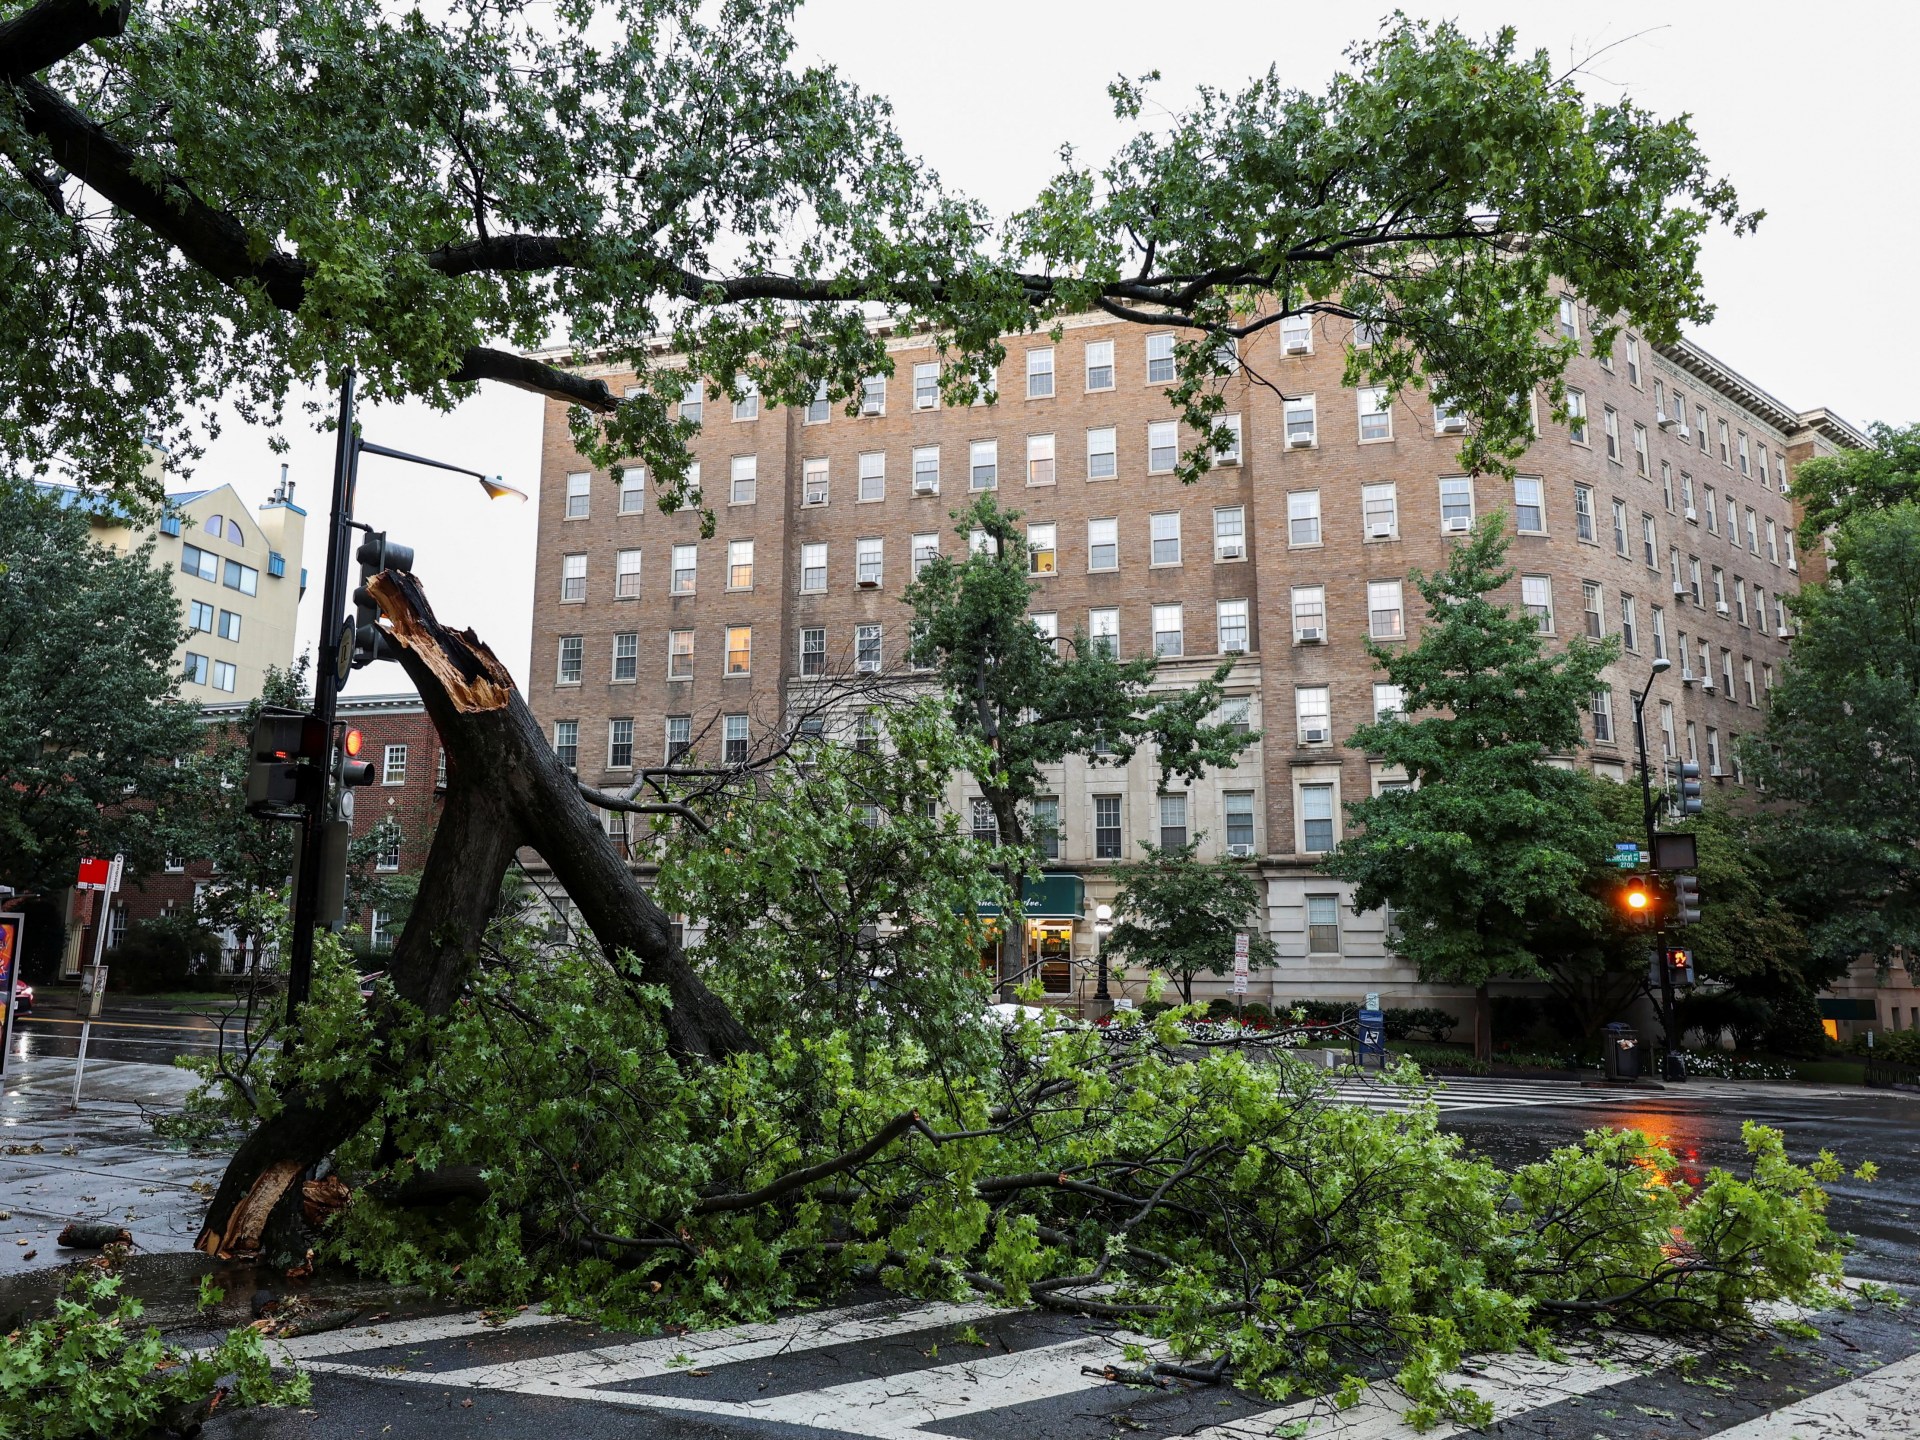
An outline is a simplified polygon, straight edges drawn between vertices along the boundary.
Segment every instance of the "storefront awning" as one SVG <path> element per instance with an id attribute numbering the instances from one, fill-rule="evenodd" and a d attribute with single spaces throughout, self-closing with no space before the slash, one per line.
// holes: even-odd
<path id="1" fill-rule="evenodd" d="M 1044 873 L 1037 881 L 1031 878 L 1022 881 L 1022 910 L 1026 918 L 1081 918 L 1084 914 L 1084 881 L 1079 875 L 1066 873 Z M 1000 906 L 989 903 L 980 905 L 977 913 L 984 916 L 1000 914 Z"/>

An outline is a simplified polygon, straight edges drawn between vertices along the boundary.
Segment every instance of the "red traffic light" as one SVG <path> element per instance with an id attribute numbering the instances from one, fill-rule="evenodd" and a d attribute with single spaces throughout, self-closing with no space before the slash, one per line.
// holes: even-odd
<path id="1" fill-rule="evenodd" d="M 364 742 L 363 732 L 356 728 L 348 728 L 345 732 L 342 743 L 345 754 L 350 758 L 356 758 L 361 752 Z"/>

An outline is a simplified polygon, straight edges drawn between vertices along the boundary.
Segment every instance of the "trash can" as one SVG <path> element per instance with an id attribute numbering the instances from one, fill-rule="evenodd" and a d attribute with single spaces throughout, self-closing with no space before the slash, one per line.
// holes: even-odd
<path id="1" fill-rule="evenodd" d="M 1640 1037 L 1631 1026 L 1623 1022 L 1613 1022 L 1605 1027 L 1605 1076 L 1609 1081 L 1626 1082 L 1640 1077 L 1642 1049 Z"/>

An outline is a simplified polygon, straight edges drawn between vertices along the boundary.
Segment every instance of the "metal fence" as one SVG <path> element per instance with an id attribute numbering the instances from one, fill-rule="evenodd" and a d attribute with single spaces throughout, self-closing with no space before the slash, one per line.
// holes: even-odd
<path id="1" fill-rule="evenodd" d="M 1920 1092 L 1920 1066 L 1869 1057 L 1865 1071 L 1865 1082 L 1868 1087 Z"/>

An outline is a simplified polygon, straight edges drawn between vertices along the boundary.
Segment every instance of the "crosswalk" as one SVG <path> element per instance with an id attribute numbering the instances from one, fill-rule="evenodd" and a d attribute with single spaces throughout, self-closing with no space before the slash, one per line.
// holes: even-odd
<path id="1" fill-rule="evenodd" d="M 396 1418 L 406 1406 L 483 1405 L 483 1415 L 590 1407 L 609 1417 L 632 1415 L 640 1433 L 876 1440 L 994 1440 L 998 1437 L 1131 1435 L 1168 1440 L 1409 1440 L 1414 1434 L 1397 1391 L 1376 1385 L 1344 1411 L 1318 1399 L 1273 1406 L 1222 1386 L 1154 1391 L 1117 1383 L 1103 1372 L 1165 1355 L 1160 1343 L 1090 1319 L 966 1303 L 925 1303 L 895 1298 L 699 1333 L 631 1337 L 528 1311 L 500 1325 L 476 1314 L 392 1322 L 275 1342 L 280 1358 L 312 1373 L 321 1415 L 349 1389 L 377 1391 Z M 1855 1356 L 1818 1379 L 1737 1404 L 1695 1387 L 1708 1353 L 1655 1337 L 1602 1333 L 1549 1360 L 1529 1353 L 1473 1358 L 1448 1380 L 1478 1392 L 1506 1434 L 1723 1435 L 1728 1440 L 1920 1435 L 1920 1353 L 1889 1357 L 1879 1342 L 1869 1367 L 1860 1346 L 1841 1336 Z M 1602 1427 L 1601 1416 L 1664 1416 L 1690 1403 L 1687 1429 Z M 1899 1349 L 1920 1352 L 1920 1334 L 1901 1331 Z M 1444 1425 L 1423 1434 L 1442 1437 L 1467 1433 Z M 698 1431 L 661 1428 L 677 1418 Z M 612 1418 L 591 1433 L 615 1433 Z"/>
<path id="2" fill-rule="evenodd" d="M 1429 1098 L 1441 1112 L 1494 1107 L 1557 1107 L 1607 1105 L 1635 1098 L 1636 1092 L 1627 1087 L 1588 1085 L 1575 1081 L 1540 1081 L 1499 1078 L 1449 1077 L 1438 1081 Z M 1410 1090 L 1384 1079 L 1341 1076 L 1327 1082 L 1339 1103 L 1390 1112 L 1407 1111 L 1427 1097 L 1427 1092 Z"/>

